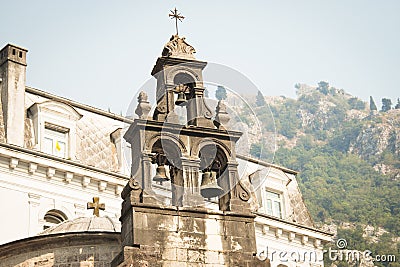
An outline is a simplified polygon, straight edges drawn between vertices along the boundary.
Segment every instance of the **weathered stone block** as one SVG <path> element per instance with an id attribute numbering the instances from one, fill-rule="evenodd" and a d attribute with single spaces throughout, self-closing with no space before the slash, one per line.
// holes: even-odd
<path id="1" fill-rule="evenodd" d="M 187 267 L 186 263 L 182 262 L 172 261 L 164 261 L 162 265 L 164 267 Z M 150 264 L 149 266 L 151 266 Z"/>
<path id="2" fill-rule="evenodd" d="M 188 251 L 187 249 L 177 248 L 176 252 L 177 260 L 178 261 L 187 262 L 188 258 Z"/>
<path id="3" fill-rule="evenodd" d="M 201 250 L 188 250 L 188 262 L 193 262 L 204 263 L 205 261 L 205 256 L 204 254 L 205 252 Z"/>
<path id="4" fill-rule="evenodd" d="M 206 238 L 206 247 L 210 250 L 219 251 L 223 251 L 224 247 L 225 240 L 224 242 L 223 237 L 224 236 L 218 235 L 207 235 Z"/>
<path id="5" fill-rule="evenodd" d="M 205 219 L 204 222 L 205 226 L 205 230 L 204 232 L 208 235 L 217 235 L 222 234 L 221 228 L 222 230 L 221 223 L 220 225 L 221 220 L 213 219 Z"/>
<path id="6" fill-rule="evenodd" d="M 162 259 L 165 260 L 173 261 L 177 260 L 177 253 L 176 248 L 165 248 L 162 253 Z"/>
<path id="7" fill-rule="evenodd" d="M 217 251 L 206 251 L 205 254 L 205 263 L 218 263 L 222 262 L 220 260 L 219 254 L 221 254 Z"/>

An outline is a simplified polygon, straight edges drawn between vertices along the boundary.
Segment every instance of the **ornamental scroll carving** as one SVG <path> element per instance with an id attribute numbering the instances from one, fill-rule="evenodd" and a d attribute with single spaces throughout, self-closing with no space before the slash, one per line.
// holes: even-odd
<path id="1" fill-rule="evenodd" d="M 196 53 L 195 49 L 185 41 L 185 37 L 180 37 L 177 35 L 173 35 L 170 40 L 164 47 L 162 54 L 162 56 L 169 57 L 173 57 L 191 59 L 195 59 L 194 54 L 195 53 Z"/>
<path id="2" fill-rule="evenodd" d="M 247 202 L 250 198 L 250 191 L 245 187 L 241 181 L 239 181 L 237 187 L 237 191 L 239 198 L 243 201 Z"/>

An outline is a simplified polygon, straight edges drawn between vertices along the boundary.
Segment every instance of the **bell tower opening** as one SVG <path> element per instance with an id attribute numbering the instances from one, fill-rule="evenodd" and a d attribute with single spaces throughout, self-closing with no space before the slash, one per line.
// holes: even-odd
<path id="1" fill-rule="evenodd" d="M 182 108 L 175 108 L 174 112 L 175 112 L 178 117 L 179 124 L 189 124 L 188 117 L 188 110 L 187 108 L 188 104 L 188 100 L 192 99 L 195 86 L 195 81 L 193 77 L 186 73 L 179 73 L 174 76 L 173 82 L 175 87 L 174 90 L 174 95 L 175 105 Z M 190 107 L 190 102 L 189 105 Z"/>
<path id="2" fill-rule="evenodd" d="M 200 163 L 200 169 L 202 172 L 202 176 L 200 188 L 201 195 L 209 200 L 211 199 L 215 199 L 219 196 L 224 195 L 227 191 L 228 188 L 223 189 L 220 185 L 222 183 L 225 173 L 227 165 L 227 158 L 221 148 L 214 144 L 209 144 L 201 148 L 199 153 Z"/>

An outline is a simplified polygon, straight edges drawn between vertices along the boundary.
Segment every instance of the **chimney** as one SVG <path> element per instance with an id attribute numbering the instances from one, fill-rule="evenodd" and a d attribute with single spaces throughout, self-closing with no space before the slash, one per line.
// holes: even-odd
<path id="1" fill-rule="evenodd" d="M 24 126 L 26 113 L 25 110 L 25 92 L 26 70 L 26 54 L 28 50 L 8 43 L 0 52 L 0 75 L 1 109 L 0 120 L 1 126 L 0 130 L 5 138 L 6 143 L 23 147 L 24 143 Z"/>

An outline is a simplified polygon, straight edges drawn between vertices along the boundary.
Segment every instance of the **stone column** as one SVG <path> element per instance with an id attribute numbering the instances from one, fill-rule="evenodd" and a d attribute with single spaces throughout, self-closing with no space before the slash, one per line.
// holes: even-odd
<path id="1" fill-rule="evenodd" d="M 177 167 L 170 167 L 171 184 L 172 202 L 172 206 L 182 206 L 182 199 L 184 194 L 183 187 L 184 189 L 183 174 L 183 170 Z"/>
<path id="2" fill-rule="evenodd" d="M 141 162 L 142 167 L 139 171 L 138 169 L 137 177 L 141 179 L 140 183 L 144 192 L 143 193 L 143 202 L 146 203 L 154 203 L 155 201 L 154 197 L 153 197 L 155 194 L 152 187 L 152 179 L 153 177 L 151 169 L 152 169 L 152 155 L 153 154 L 144 152 L 142 153 Z"/>
<path id="3" fill-rule="evenodd" d="M 174 89 L 167 89 L 167 91 L 166 95 L 168 100 L 167 103 L 167 114 L 166 121 L 172 123 L 179 123 L 179 118 L 175 111 L 175 94 L 173 90 Z"/>
<path id="4" fill-rule="evenodd" d="M 43 231 L 44 220 L 43 218 L 39 218 L 39 214 L 40 200 L 41 196 L 37 194 L 32 193 L 28 193 L 29 214 L 29 218 L 30 222 L 29 224 L 28 235 L 31 236 L 35 235 L 41 231 Z"/>
<path id="5" fill-rule="evenodd" d="M 191 93 L 191 96 L 188 102 L 187 107 L 187 119 L 189 125 L 200 126 L 214 128 L 214 126 L 211 120 L 212 112 L 205 102 L 203 94 L 204 94 L 204 88 L 199 87 L 195 87 Z"/>
<path id="6" fill-rule="evenodd" d="M 219 204 L 221 210 L 226 210 L 244 212 L 250 212 L 250 204 L 247 202 L 250 198 L 250 192 L 241 184 L 237 169 L 238 163 L 233 161 L 227 163 L 227 166 L 222 178 L 218 184 L 223 188 L 226 193 L 227 190 L 231 191 L 222 197 L 220 197 Z"/>
<path id="7" fill-rule="evenodd" d="M 199 171 L 200 163 L 200 159 L 190 159 L 182 157 L 183 181 L 183 198 L 182 202 L 183 206 L 199 206 L 203 204 L 204 200 L 200 193 Z"/>
<path id="8" fill-rule="evenodd" d="M 76 203 L 74 204 L 75 212 L 75 216 L 77 217 L 81 217 L 85 216 L 86 206 L 78 203 Z"/>

